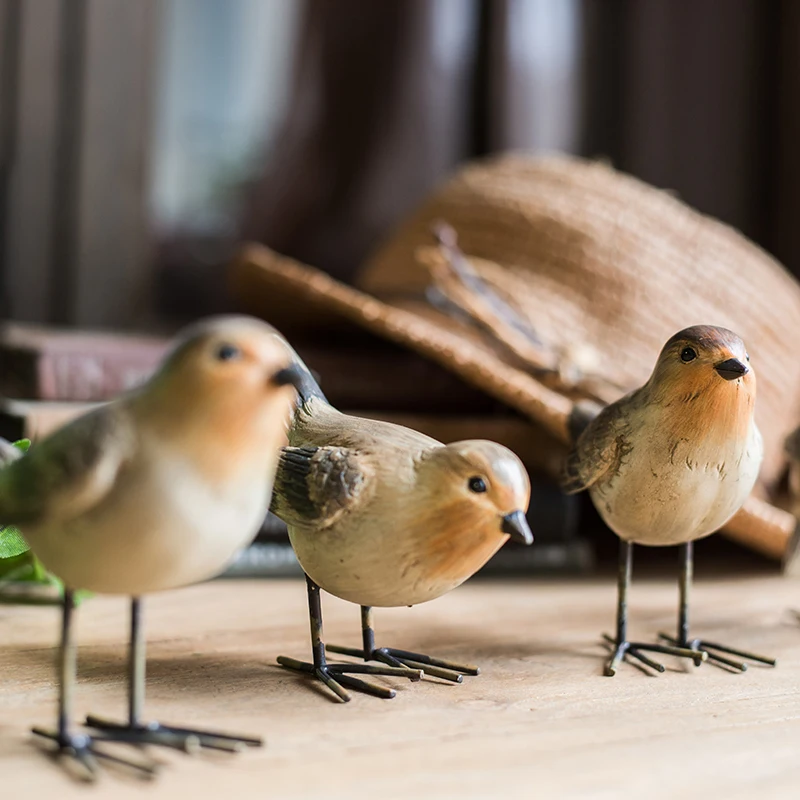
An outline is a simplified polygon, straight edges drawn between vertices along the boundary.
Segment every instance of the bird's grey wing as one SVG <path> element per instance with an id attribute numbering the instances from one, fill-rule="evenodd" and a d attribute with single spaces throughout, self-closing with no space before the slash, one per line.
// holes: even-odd
<path id="1" fill-rule="evenodd" d="M 4 524 L 18 524 L 24 528 L 25 524 L 40 522 L 45 519 L 70 519 L 82 513 L 102 499 L 112 487 L 120 468 L 130 456 L 135 445 L 131 424 L 125 412 L 114 403 L 80 417 L 33 446 L 27 454 L 0 470 L 0 521 Z"/>
<path id="2" fill-rule="evenodd" d="M 617 467 L 626 449 L 626 437 L 627 397 L 603 409 L 588 425 L 580 435 L 566 460 L 562 481 L 562 489 L 568 494 L 573 494 L 589 488 L 606 474 Z"/>
<path id="3" fill-rule="evenodd" d="M 290 525 L 301 526 L 312 526 L 320 529 L 330 526 L 344 514 L 352 510 L 363 501 L 368 490 L 370 472 L 355 452 L 345 448 L 329 446 L 323 447 L 303 447 L 284 447 L 280 453 L 271 506 L 271 511 Z"/>

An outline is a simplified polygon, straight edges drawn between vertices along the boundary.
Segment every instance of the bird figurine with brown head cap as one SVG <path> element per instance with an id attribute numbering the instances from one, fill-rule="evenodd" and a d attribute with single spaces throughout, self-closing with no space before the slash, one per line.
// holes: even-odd
<path id="1" fill-rule="evenodd" d="M 743 342 L 736 334 L 724 328 L 700 325 L 677 332 L 663 347 L 651 377 L 645 385 L 603 409 L 581 433 L 567 461 L 564 488 L 569 494 L 587 489 L 602 519 L 621 538 L 616 638 L 606 637 L 615 650 L 604 672 L 613 676 L 622 660 L 629 655 L 652 669 L 664 672 L 664 667 L 644 655 L 647 650 L 690 658 L 697 664 L 707 659 L 733 669 L 746 670 L 745 662 L 729 659 L 728 655 L 774 665 L 771 659 L 689 636 L 688 609 L 693 560 L 693 542 L 718 530 L 737 512 L 755 485 L 762 457 L 762 441 L 754 419 L 756 378 Z M 680 545 L 681 549 L 680 610 L 677 637 L 659 635 L 667 644 L 646 644 L 627 641 L 627 599 L 634 543 L 652 546 Z"/>
<path id="2" fill-rule="evenodd" d="M 789 510 L 795 517 L 795 529 L 787 545 L 784 555 L 784 566 L 793 571 L 800 551 L 800 427 L 793 430 L 784 440 L 784 452 L 788 460 L 787 483 L 790 503 Z M 800 611 L 793 609 L 791 613 L 800 621 Z"/>
<path id="3" fill-rule="evenodd" d="M 29 452 L 0 471 L 0 520 L 20 527 L 36 556 L 64 583 L 58 726 L 56 732 L 34 729 L 36 734 L 55 741 L 59 752 L 74 757 L 93 778 L 99 759 L 121 760 L 96 744 L 101 741 L 164 745 L 184 749 L 200 746 L 228 750 L 261 743 L 259 739 L 163 725 L 142 720 L 145 662 L 140 610 L 142 594 L 182 586 L 214 576 L 256 535 L 269 502 L 278 455 L 295 402 L 295 384 L 299 378 L 283 339 L 268 325 L 247 317 L 224 317 L 200 323 L 187 330 L 157 373 L 142 387 L 71 422 L 31 448 Z M 72 730 L 70 700 L 76 665 L 72 628 L 75 589 L 131 596 L 129 716 L 123 724 L 87 717 L 87 724 L 101 732 L 91 736 Z M 151 775 L 155 765 L 133 761 L 125 763 Z"/>
<path id="4" fill-rule="evenodd" d="M 312 664 L 283 656 L 277 660 L 285 667 L 310 673 L 327 685 L 342 702 L 350 699 L 344 686 L 384 698 L 395 696 L 393 691 L 352 676 L 356 673 L 402 676 L 418 679 L 423 673 L 458 682 L 464 674 L 479 674 L 476 666 L 456 664 L 421 653 L 376 646 L 371 608 L 410 606 L 438 598 L 470 578 L 510 538 L 529 545 L 533 539 L 525 516 L 530 496 L 529 478 L 520 460 L 509 449 L 489 441 L 464 441 L 446 445 L 403 426 L 343 414 L 329 405 L 309 374 L 299 390 L 302 401 L 289 432 L 290 446 L 283 450 L 279 462 L 271 510 L 287 523 L 291 542 L 307 577 L 313 654 Z M 320 588 L 362 607 L 362 648 L 328 647 L 329 651 L 383 663 L 379 665 L 327 662 L 322 635 Z"/>
<path id="5" fill-rule="evenodd" d="M 799 521 L 800 519 L 800 427 L 798 427 L 787 436 L 784 442 L 784 451 L 788 459 L 788 487 L 791 499 L 791 503 L 790 510 Z"/>

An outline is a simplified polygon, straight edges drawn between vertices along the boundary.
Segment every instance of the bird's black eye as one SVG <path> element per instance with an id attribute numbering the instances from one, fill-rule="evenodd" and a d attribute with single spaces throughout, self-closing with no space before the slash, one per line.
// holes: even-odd
<path id="1" fill-rule="evenodd" d="M 680 357 L 683 362 L 686 363 L 693 361 L 697 356 L 697 352 L 691 347 L 684 347 L 680 354 Z"/>
<path id="2" fill-rule="evenodd" d="M 749 354 L 745 353 L 747 362 L 750 362 L 750 358 Z"/>
<path id="3" fill-rule="evenodd" d="M 234 345 L 227 343 L 218 346 L 215 354 L 216 358 L 221 361 L 229 361 L 240 357 L 241 353 L 240 349 Z"/>
<path id="4" fill-rule="evenodd" d="M 484 493 L 487 489 L 485 481 L 481 477 L 475 476 L 469 479 L 468 483 L 468 487 L 471 492 L 476 493 Z"/>

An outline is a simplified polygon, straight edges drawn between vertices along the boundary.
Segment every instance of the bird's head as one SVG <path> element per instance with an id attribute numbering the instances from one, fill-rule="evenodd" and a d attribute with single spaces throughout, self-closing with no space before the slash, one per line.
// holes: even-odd
<path id="1" fill-rule="evenodd" d="M 533 537 L 525 516 L 530 497 L 530 484 L 527 472 L 519 458 L 507 448 L 493 442 L 482 440 L 469 440 L 450 444 L 430 452 L 423 476 L 444 515 L 451 514 L 455 525 L 463 525 L 465 534 L 480 521 L 480 528 L 490 528 L 486 532 L 508 535 L 511 539 L 526 544 L 532 544 Z M 446 527 L 450 521 L 442 519 Z"/>
<path id="2" fill-rule="evenodd" d="M 244 316 L 225 316 L 207 319 L 189 327 L 180 335 L 176 345 L 143 393 L 152 406 L 160 406 L 172 413 L 174 424 L 180 416 L 189 423 L 200 422 L 223 427 L 232 433 L 241 428 L 249 428 L 251 437 L 257 438 L 261 427 L 282 430 L 291 415 L 296 396 L 295 387 L 301 378 L 301 371 L 293 364 L 292 353 L 282 336 L 272 327 L 257 319 Z"/>
<path id="3" fill-rule="evenodd" d="M 675 393 L 687 400 L 696 399 L 705 393 L 734 395 L 740 393 L 749 398 L 755 394 L 755 375 L 742 339 L 731 331 L 720 327 L 700 325 L 684 329 L 670 338 L 661 351 L 651 381 L 654 389 Z"/>

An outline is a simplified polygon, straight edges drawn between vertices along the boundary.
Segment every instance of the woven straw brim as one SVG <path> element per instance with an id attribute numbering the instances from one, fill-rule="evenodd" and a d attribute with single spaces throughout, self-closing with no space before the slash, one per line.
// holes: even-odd
<path id="1" fill-rule="evenodd" d="M 542 339 L 559 351 L 575 346 L 593 347 L 602 376 L 628 392 L 647 381 L 661 347 L 675 332 L 694 324 L 720 325 L 738 333 L 747 346 L 758 381 L 756 420 L 765 441 L 760 483 L 771 498 L 786 471 L 783 439 L 800 421 L 800 359 L 796 356 L 800 333 L 800 284 L 778 262 L 735 230 L 690 208 L 672 195 L 598 163 L 563 157 L 536 158 L 514 154 L 469 164 L 441 186 L 403 221 L 370 259 L 357 284 L 362 290 L 393 304 L 395 294 L 421 293 L 432 280 L 419 251 L 432 244 L 431 226 L 443 219 L 457 232 L 459 245 L 483 280 L 512 303 Z"/>
<path id="2" fill-rule="evenodd" d="M 324 273 L 279 255 L 260 245 L 247 245 L 231 266 L 231 286 L 235 299 L 244 310 L 266 319 L 280 329 L 323 332 L 344 322 L 410 349 L 435 362 L 544 427 L 566 446 L 570 440 L 568 424 L 573 402 L 524 372 L 509 365 L 494 348 L 480 337 L 461 330 L 455 331 L 452 321 L 419 299 L 394 297 L 391 305 L 337 281 Z M 753 496 L 724 530 L 728 535 L 773 558 L 781 558 L 794 529 L 794 517 Z"/>

